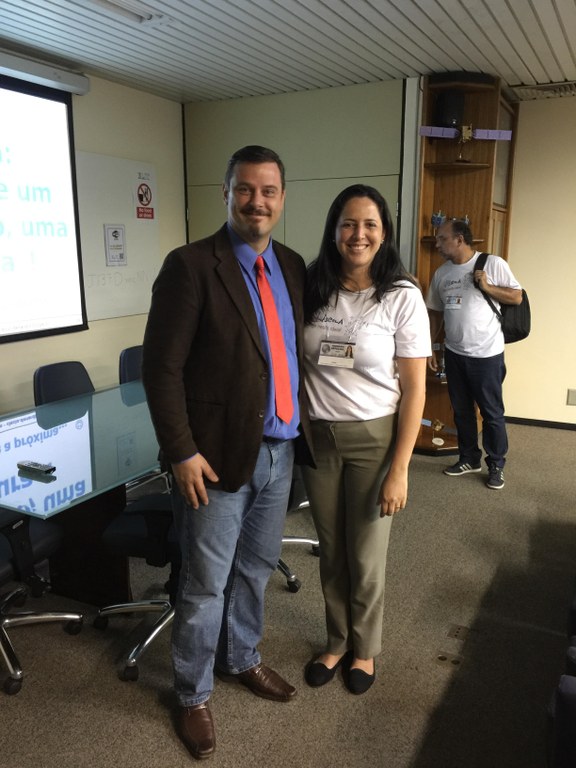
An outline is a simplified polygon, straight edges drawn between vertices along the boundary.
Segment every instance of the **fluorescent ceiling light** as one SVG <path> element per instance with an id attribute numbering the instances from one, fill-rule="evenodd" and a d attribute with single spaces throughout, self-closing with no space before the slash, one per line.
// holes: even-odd
<path id="1" fill-rule="evenodd" d="M 0 74 L 12 77 L 45 86 L 80 95 L 86 94 L 90 88 L 90 81 L 86 76 L 64 70 L 54 66 L 40 63 L 0 51 Z"/>
<path id="2" fill-rule="evenodd" d="M 129 0 L 89 0 L 88 5 L 97 6 L 109 12 L 140 24 L 152 26 L 165 24 L 174 21 L 164 14 L 158 14 L 150 10 L 140 3 Z"/>

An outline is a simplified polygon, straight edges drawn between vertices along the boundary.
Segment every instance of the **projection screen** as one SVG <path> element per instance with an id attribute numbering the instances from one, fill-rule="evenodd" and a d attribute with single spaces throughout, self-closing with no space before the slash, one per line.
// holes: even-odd
<path id="1" fill-rule="evenodd" d="M 0 343 L 87 329 L 87 322 L 83 287 L 75 177 L 71 94 L 0 75 Z"/>

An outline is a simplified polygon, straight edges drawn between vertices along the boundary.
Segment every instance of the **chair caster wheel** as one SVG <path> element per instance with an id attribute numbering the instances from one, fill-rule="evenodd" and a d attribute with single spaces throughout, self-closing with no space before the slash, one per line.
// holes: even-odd
<path id="1" fill-rule="evenodd" d="M 138 681 L 139 671 L 137 664 L 132 666 L 126 666 L 120 673 L 120 679 L 127 682 L 134 681 Z"/>
<path id="2" fill-rule="evenodd" d="M 3 688 L 4 692 L 9 695 L 14 695 L 18 693 L 21 689 L 22 685 L 22 681 L 11 677 L 9 677 L 4 681 Z"/>
<path id="3" fill-rule="evenodd" d="M 82 621 L 77 621 L 69 621 L 64 627 L 65 631 L 71 635 L 76 635 L 80 633 L 82 629 L 83 623 Z"/>
<path id="4" fill-rule="evenodd" d="M 288 581 L 287 584 L 288 591 L 292 593 L 296 593 L 300 590 L 301 586 L 301 582 L 297 579 L 292 580 L 294 581 Z"/>
<path id="5" fill-rule="evenodd" d="M 93 627 L 100 630 L 104 630 L 107 628 L 109 621 L 108 617 L 99 615 L 97 615 L 93 621 Z"/>
<path id="6" fill-rule="evenodd" d="M 320 555 L 320 546 L 318 545 L 313 545 L 312 548 L 312 554 L 317 557 L 321 556 Z"/>

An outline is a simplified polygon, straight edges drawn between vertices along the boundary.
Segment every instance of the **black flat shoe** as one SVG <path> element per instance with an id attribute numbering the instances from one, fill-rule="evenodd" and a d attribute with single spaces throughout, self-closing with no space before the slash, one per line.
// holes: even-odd
<path id="1" fill-rule="evenodd" d="M 355 695 L 359 695 L 364 693 L 371 687 L 375 680 L 376 675 L 375 672 L 371 675 L 360 669 L 355 668 L 353 669 L 349 669 L 345 679 L 346 685 L 349 691 Z"/>
<path id="2" fill-rule="evenodd" d="M 305 680 L 310 687 L 319 687 L 325 685 L 333 679 L 338 668 L 344 663 L 349 655 L 347 651 L 331 669 L 321 662 L 313 660 L 307 665 L 304 674 Z"/>

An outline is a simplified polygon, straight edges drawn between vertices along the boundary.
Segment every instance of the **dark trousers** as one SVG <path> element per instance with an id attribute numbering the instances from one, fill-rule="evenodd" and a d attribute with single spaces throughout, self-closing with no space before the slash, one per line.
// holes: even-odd
<path id="1" fill-rule="evenodd" d="M 445 365 L 448 388 L 458 435 L 459 457 L 461 461 L 476 465 L 481 462 L 482 452 L 478 446 L 478 434 L 476 414 L 474 404 L 478 405 L 483 420 L 482 435 L 482 443 L 486 456 L 486 463 L 504 467 L 508 444 L 504 414 L 504 406 L 502 396 L 502 386 L 506 373 L 503 353 L 489 358 L 476 358 L 459 355 L 445 349 Z"/>

